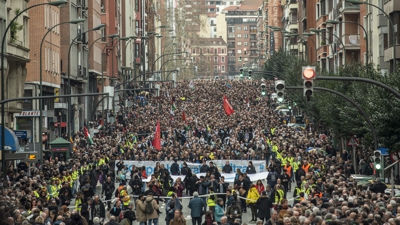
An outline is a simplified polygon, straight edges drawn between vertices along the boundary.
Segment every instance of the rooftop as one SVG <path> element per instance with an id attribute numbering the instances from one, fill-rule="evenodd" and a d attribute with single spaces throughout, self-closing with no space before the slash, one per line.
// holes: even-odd
<path id="1" fill-rule="evenodd" d="M 223 46 L 227 45 L 225 41 L 221 38 L 223 37 L 218 37 L 220 38 L 199 38 L 195 40 L 192 42 L 192 46 L 205 46 L 203 45 L 212 46 Z"/>

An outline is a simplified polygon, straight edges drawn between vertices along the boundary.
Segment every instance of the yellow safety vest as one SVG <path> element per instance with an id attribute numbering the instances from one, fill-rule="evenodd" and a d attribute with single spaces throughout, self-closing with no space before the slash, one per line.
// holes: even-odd
<path id="1" fill-rule="evenodd" d="M 81 210 L 82 200 L 80 199 L 76 199 L 75 203 L 75 207 L 78 212 L 82 211 Z"/>

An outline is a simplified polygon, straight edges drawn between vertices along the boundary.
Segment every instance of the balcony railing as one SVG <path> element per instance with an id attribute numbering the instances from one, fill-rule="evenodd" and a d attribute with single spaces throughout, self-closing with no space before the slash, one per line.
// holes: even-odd
<path id="1" fill-rule="evenodd" d="M 360 10 L 360 5 L 349 3 L 344 0 L 342 0 L 342 2 L 341 6 L 344 12 L 345 11 L 355 11 Z"/>
<path id="2" fill-rule="evenodd" d="M 352 46 L 357 47 L 355 46 L 360 46 L 360 35 L 356 34 L 345 34 L 342 36 L 342 40 L 346 47 L 347 46 Z"/>
<path id="3" fill-rule="evenodd" d="M 228 40 L 235 40 L 235 37 L 228 37 Z"/>
<path id="4" fill-rule="evenodd" d="M 228 48 L 235 48 L 235 45 L 228 45 Z"/>

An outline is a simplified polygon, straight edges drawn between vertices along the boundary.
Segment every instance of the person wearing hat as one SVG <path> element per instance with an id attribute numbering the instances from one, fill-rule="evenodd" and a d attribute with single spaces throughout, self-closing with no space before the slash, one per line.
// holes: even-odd
<path id="1" fill-rule="evenodd" d="M 188 206 L 191 210 L 192 224 L 195 225 L 201 225 L 202 223 L 202 215 L 206 210 L 206 205 L 203 199 L 199 198 L 199 194 L 198 192 L 194 192 L 193 195 L 194 196 L 190 201 Z"/>
<path id="2" fill-rule="evenodd" d="M 257 217 L 261 219 L 263 222 L 263 223 L 270 219 L 271 216 L 270 211 L 271 213 L 271 208 L 273 208 L 273 204 L 271 199 L 268 198 L 266 191 L 262 191 L 261 195 L 258 199 L 255 205 L 258 210 L 257 213 Z"/>

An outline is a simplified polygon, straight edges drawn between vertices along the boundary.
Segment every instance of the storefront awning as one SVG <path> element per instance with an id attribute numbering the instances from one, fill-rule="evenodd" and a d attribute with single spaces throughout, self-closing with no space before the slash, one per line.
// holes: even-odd
<path id="1" fill-rule="evenodd" d="M 20 147 L 18 139 L 14 132 L 10 129 L 6 127 L 5 128 L 5 150 L 18 151 Z M 2 128 L 1 124 L 0 127 L 0 150 L 4 149 L 2 145 L 1 147 Z"/>

